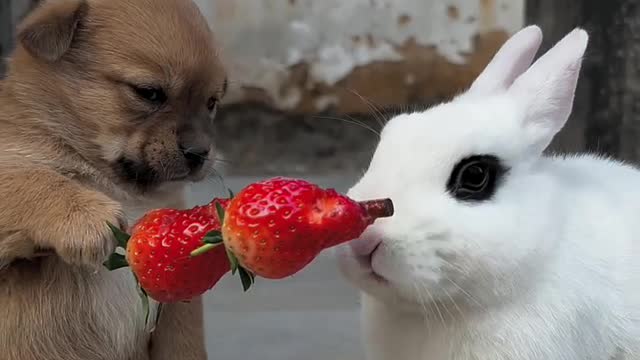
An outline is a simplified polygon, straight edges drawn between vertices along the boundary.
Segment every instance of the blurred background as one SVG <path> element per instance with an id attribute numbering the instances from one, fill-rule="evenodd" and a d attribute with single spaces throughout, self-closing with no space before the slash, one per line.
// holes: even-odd
<path id="1" fill-rule="evenodd" d="M 549 151 L 593 151 L 630 161 L 640 159 L 640 147 L 636 145 L 640 129 L 636 116 L 640 110 L 640 4 L 635 0 L 271 0 L 196 0 L 217 36 L 230 72 L 231 90 L 217 121 L 218 145 L 227 160 L 221 169 L 226 185 L 236 191 L 252 181 L 274 175 L 298 176 L 346 192 L 366 167 L 383 123 L 393 114 L 410 108 L 420 108 L 449 98 L 467 87 L 508 37 L 526 24 L 538 24 L 543 28 L 545 50 L 576 26 L 586 27 L 591 36 L 572 117 Z M 299 276 L 282 282 L 260 282 L 251 293 L 242 295 L 237 279 L 228 279 L 206 297 L 209 346 L 212 359 L 311 360 L 363 360 L 358 331 L 358 294 L 341 280 L 328 253 Z M 39 2 L 35 0 L 0 0 L 0 53 L 7 56 L 13 45 L 15 24 Z M 192 203 L 202 203 L 224 189 L 219 180 L 193 188 Z"/>

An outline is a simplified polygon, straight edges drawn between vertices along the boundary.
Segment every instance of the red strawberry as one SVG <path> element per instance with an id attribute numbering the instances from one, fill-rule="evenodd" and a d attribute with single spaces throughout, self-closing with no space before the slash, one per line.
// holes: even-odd
<path id="1" fill-rule="evenodd" d="M 193 257 L 189 255 L 205 242 L 216 242 L 216 238 L 206 237 L 211 231 L 220 230 L 220 223 L 216 203 L 225 208 L 230 201 L 226 199 L 214 199 L 209 205 L 198 206 L 188 210 L 160 209 L 149 212 L 132 227 L 132 234 L 126 244 L 126 260 L 144 292 L 157 301 L 163 303 L 186 301 L 202 294 L 213 287 L 231 268 L 224 246 L 209 245 L 211 251 L 204 252 L 201 256 Z"/>
<path id="2" fill-rule="evenodd" d="M 149 212 L 133 226 L 131 236 L 112 227 L 122 247 L 127 251 L 126 257 L 115 253 L 106 264 L 111 270 L 130 265 L 140 285 L 145 301 L 147 295 L 162 303 L 186 301 L 209 290 L 230 270 L 240 273 L 245 290 L 253 283 L 255 274 L 265 278 L 278 279 L 295 274 L 311 262 L 322 250 L 356 238 L 378 218 L 392 216 L 393 205 L 390 199 L 357 202 L 332 190 L 326 190 L 303 180 L 276 178 L 248 186 L 232 200 L 214 199 L 210 204 L 186 210 L 162 209 Z"/>
<path id="3" fill-rule="evenodd" d="M 222 231 L 222 237 L 227 248 L 238 260 L 243 283 L 252 283 L 252 274 L 271 279 L 278 279 L 293 275 L 310 263 L 322 250 L 356 238 L 378 218 L 392 216 L 394 207 L 389 199 L 366 202 L 357 202 L 332 190 L 325 190 L 307 181 L 283 178 L 275 178 L 269 180 L 252 184 L 241 191 L 230 203 L 225 213 Z"/>

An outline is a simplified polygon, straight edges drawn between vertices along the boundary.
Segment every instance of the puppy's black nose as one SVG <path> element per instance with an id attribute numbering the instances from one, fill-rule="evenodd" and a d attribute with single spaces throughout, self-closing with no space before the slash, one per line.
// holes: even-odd
<path id="1" fill-rule="evenodd" d="M 209 154 L 209 148 L 204 148 L 190 147 L 179 145 L 180 150 L 183 154 L 187 162 L 188 167 L 192 170 L 196 170 L 202 166 L 207 159 Z"/>

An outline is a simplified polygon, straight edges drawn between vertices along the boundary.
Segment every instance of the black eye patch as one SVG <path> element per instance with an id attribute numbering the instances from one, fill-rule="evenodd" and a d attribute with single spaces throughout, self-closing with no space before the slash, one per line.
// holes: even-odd
<path id="1" fill-rule="evenodd" d="M 493 155 L 474 155 L 463 159 L 455 165 L 450 175 L 447 185 L 447 191 L 456 199 L 462 201 L 483 201 L 491 199 L 494 195 L 498 186 L 503 179 L 508 170 L 502 163 L 499 158 Z"/>

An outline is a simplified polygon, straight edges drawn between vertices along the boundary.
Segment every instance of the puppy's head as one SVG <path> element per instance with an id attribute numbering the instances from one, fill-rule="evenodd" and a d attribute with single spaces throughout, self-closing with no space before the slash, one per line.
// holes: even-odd
<path id="1" fill-rule="evenodd" d="M 19 44 L 9 68 L 9 79 L 16 79 L 16 87 L 34 107 L 48 113 L 41 125 L 98 167 L 123 184 L 128 184 L 140 191 L 149 191 L 167 182 L 200 180 L 211 172 L 214 157 L 212 123 L 219 101 L 225 94 L 227 83 L 226 75 L 217 53 L 213 36 L 206 21 L 195 4 L 188 0 L 47 0 L 26 19 L 19 29 Z"/>

